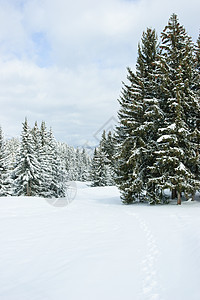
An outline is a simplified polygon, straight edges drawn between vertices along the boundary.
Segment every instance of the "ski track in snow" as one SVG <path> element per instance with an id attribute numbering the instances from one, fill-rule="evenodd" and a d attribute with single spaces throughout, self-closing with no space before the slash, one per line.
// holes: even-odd
<path id="1" fill-rule="evenodd" d="M 159 283 L 157 271 L 157 262 L 160 252 L 157 244 L 156 239 L 150 227 L 141 215 L 136 213 L 126 212 L 127 214 L 135 217 L 139 223 L 139 225 L 144 234 L 146 241 L 146 254 L 144 258 L 141 263 L 141 277 L 143 278 L 142 289 L 139 300 L 164 300 L 164 299 L 161 294 L 162 289 Z"/>

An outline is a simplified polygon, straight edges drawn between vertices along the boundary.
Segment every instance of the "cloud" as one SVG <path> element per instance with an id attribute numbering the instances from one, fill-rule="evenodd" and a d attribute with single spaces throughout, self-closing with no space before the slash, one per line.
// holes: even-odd
<path id="1" fill-rule="evenodd" d="M 180 21 L 195 41 L 199 32 L 199 17 L 200 3 L 196 0 L 187 1 L 171 0 L 165 2 L 158 0 L 104 0 L 100 1 L 88 0 L 26 0 L 6 1 L 0 0 L 0 101 L 1 105 L 0 116 L 0 122 L 7 136 L 19 135 L 21 130 L 21 123 L 26 115 L 32 124 L 36 120 L 44 120 L 52 127 L 57 139 L 78 145 L 92 138 L 94 133 L 112 116 L 116 115 L 118 107 L 117 99 L 120 93 L 121 81 L 126 79 L 126 66 L 134 68 L 137 54 L 137 45 L 140 40 L 143 31 L 148 27 L 156 28 L 159 35 L 173 12 L 177 13 Z"/>
<path id="2" fill-rule="evenodd" d="M 44 120 L 56 130 L 58 139 L 62 139 L 62 132 L 67 131 L 63 139 L 66 139 L 66 136 L 70 136 L 70 132 L 75 133 L 78 131 L 84 134 L 83 129 L 92 136 L 92 130 L 96 130 L 95 123 L 101 125 L 101 123 L 113 113 L 116 113 L 117 107 L 117 103 L 116 99 L 119 93 L 118 85 L 120 78 L 118 74 L 118 70 L 112 70 L 108 69 L 100 70 L 93 66 L 81 67 L 75 70 L 67 69 L 60 69 L 56 67 L 48 68 L 41 68 L 33 63 L 16 61 L 0 62 L 0 83 L 1 91 L 0 95 L 1 109 L 0 113 L 2 126 L 6 128 L 9 136 L 20 132 L 21 123 L 26 115 L 32 123 L 36 120 L 40 121 Z"/>

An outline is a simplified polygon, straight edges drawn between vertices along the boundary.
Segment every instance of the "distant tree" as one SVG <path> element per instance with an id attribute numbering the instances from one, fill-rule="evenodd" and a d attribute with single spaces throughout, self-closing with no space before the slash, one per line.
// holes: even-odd
<path id="1" fill-rule="evenodd" d="M 19 196 L 21 195 L 30 196 L 37 196 L 40 191 L 40 178 L 39 167 L 37 157 L 33 145 L 33 138 L 29 127 L 26 118 L 23 124 L 21 145 L 19 154 L 17 158 L 16 165 L 14 172 L 15 176 L 14 184 L 15 190 L 15 194 Z"/>
<path id="2" fill-rule="evenodd" d="M 0 197 L 3 196 L 8 196 L 12 194 L 12 184 L 9 167 L 9 159 L 10 159 L 8 151 L 7 151 L 3 135 L 1 127 L 0 128 Z"/>
<path id="3" fill-rule="evenodd" d="M 107 172 L 109 177 L 108 184 L 109 185 L 114 185 L 115 183 L 115 151 L 116 153 L 115 144 L 115 140 L 113 136 L 111 131 L 109 131 L 106 135 L 106 131 L 104 129 L 99 145 L 101 152 L 103 152 L 106 158 L 105 165 L 106 163 Z"/>
<path id="4" fill-rule="evenodd" d="M 109 164 L 109 161 L 106 154 L 102 149 L 101 146 L 99 148 L 95 148 L 91 166 L 91 176 L 92 186 L 108 186 L 113 184 L 113 181 L 111 168 Z"/>
<path id="5" fill-rule="evenodd" d="M 99 167 L 99 157 L 98 153 L 97 148 L 95 148 L 92 160 L 91 168 L 91 172 L 90 177 L 92 182 L 92 186 L 95 187 L 95 186 L 99 186 L 99 172 L 98 174 L 97 170 Z"/>
<path id="6" fill-rule="evenodd" d="M 80 162 L 82 167 L 81 168 L 81 181 L 89 181 L 90 179 L 90 159 L 88 155 L 87 154 L 85 149 L 82 149 L 81 153 L 80 154 Z"/>
<path id="7" fill-rule="evenodd" d="M 15 167 L 16 158 L 19 153 L 20 145 L 20 140 L 17 138 L 12 138 L 10 139 L 5 141 L 5 146 L 7 150 L 9 159 L 8 165 L 12 178 L 12 173 Z"/>
<path id="8" fill-rule="evenodd" d="M 48 146 L 48 157 L 49 165 L 51 172 L 50 179 L 51 177 L 50 190 L 51 196 L 57 198 L 61 197 L 65 197 L 66 191 L 66 174 L 64 166 L 59 155 L 58 146 L 51 129 L 49 133 Z"/>
<path id="9" fill-rule="evenodd" d="M 34 127 L 30 128 L 26 119 L 25 119 L 20 140 L 14 138 L 5 142 L 0 128 L 0 168 L 2 171 L 0 174 L 0 192 L 2 188 L 2 196 L 3 194 L 3 185 L 1 189 L 2 179 L 8 195 L 13 191 L 13 195 L 41 196 L 46 198 L 57 197 L 65 197 L 67 185 L 67 181 L 78 180 L 85 181 L 89 180 L 90 174 L 91 160 L 85 150 L 86 149 L 81 150 L 70 147 L 64 143 L 58 143 L 53 135 L 52 130 L 48 130 L 44 121 L 42 121 L 40 129 L 36 121 Z"/>
<path id="10" fill-rule="evenodd" d="M 196 119 L 196 127 L 194 133 L 194 141 L 196 145 L 196 162 L 197 163 L 193 164 L 194 172 L 196 179 L 200 181 L 200 115 L 199 110 L 197 110 Z M 197 40 L 197 43 L 195 49 L 195 66 L 197 74 L 196 79 L 197 77 L 197 79 L 195 83 L 194 88 L 199 105 L 200 105 L 200 33 Z"/>

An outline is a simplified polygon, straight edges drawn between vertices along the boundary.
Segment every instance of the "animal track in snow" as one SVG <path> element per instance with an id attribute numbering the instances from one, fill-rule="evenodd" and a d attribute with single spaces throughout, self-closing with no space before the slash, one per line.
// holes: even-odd
<path id="1" fill-rule="evenodd" d="M 146 254 L 144 258 L 141 263 L 141 272 L 143 280 L 142 286 L 142 290 L 140 295 L 140 299 L 143 300 L 163 300 L 163 297 L 161 295 L 162 289 L 159 284 L 157 270 L 157 263 L 159 255 L 159 249 L 155 238 L 150 228 L 146 222 L 140 215 L 135 213 L 127 212 L 128 215 L 132 215 L 133 216 L 138 220 L 139 224 L 140 227 L 144 234 L 146 242 Z"/>

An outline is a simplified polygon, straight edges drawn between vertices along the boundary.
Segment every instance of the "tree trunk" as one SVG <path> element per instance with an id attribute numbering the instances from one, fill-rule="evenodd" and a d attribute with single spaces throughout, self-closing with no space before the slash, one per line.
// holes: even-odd
<path id="1" fill-rule="evenodd" d="M 26 194 L 28 197 L 29 191 L 29 186 L 27 181 L 26 190 Z"/>
<path id="2" fill-rule="evenodd" d="M 173 199 L 177 198 L 177 190 L 176 189 L 172 189 L 171 199 L 172 198 Z"/>
<path id="3" fill-rule="evenodd" d="M 27 196 L 30 196 L 31 194 L 29 181 L 27 184 Z"/>
<path id="4" fill-rule="evenodd" d="M 177 205 L 181 205 L 181 194 L 182 193 L 178 192 Z"/>

